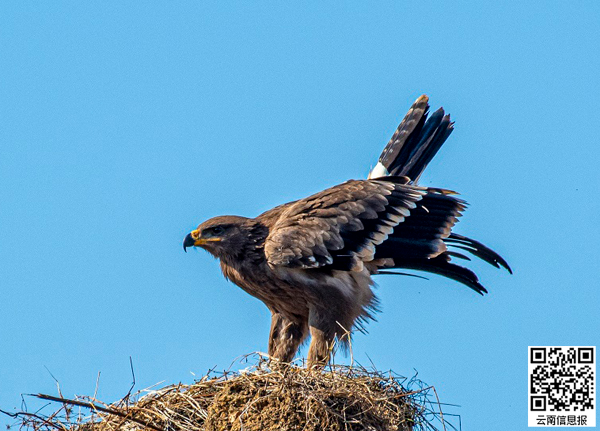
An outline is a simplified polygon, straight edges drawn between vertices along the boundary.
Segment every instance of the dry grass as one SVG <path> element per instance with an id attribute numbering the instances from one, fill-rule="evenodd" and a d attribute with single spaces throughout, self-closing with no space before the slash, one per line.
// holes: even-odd
<path id="1" fill-rule="evenodd" d="M 47 430 L 175 430 L 203 431 L 222 430 L 244 431 L 257 430 L 300 430 L 313 431 L 322 430 L 343 431 L 366 430 L 435 430 L 434 421 L 444 430 L 446 424 L 439 409 L 439 404 L 431 403 L 432 388 L 425 388 L 415 379 L 408 381 L 393 374 L 371 371 L 359 366 L 331 365 L 322 370 L 312 370 L 291 365 L 279 365 L 269 368 L 268 363 L 261 355 L 253 355 L 255 365 L 239 372 L 209 373 L 200 380 L 190 385 L 177 384 L 158 389 L 146 389 L 134 394 L 129 394 L 117 403 L 107 405 L 91 397 L 79 397 L 73 400 L 45 395 L 37 397 L 59 403 L 60 408 L 51 414 L 19 412 L 13 416 L 19 420 L 16 424 L 20 429 Z M 82 413 L 92 411 L 86 416 Z"/>

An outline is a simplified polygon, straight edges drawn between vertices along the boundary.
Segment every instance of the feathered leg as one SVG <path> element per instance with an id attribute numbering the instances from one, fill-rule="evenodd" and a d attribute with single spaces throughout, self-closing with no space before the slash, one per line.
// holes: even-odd
<path id="1" fill-rule="evenodd" d="M 336 339 L 343 345 L 347 342 L 350 335 L 349 331 L 353 326 L 353 322 L 338 322 L 343 318 L 343 314 L 337 314 L 331 309 L 315 308 L 310 308 L 308 325 L 309 325 L 311 337 L 308 354 L 308 368 L 322 366 L 327 364 L 330 358 Z"/>
<path id="2" fill-rule="evenodd" d="M 311 326 L 310 328 L 311 338 L 308 354 L 308 368 L 325 366 L 329 360 L 335 338 L 335 336 L 330 336 L 325 332 L 315 327 Z"/>
<path id="3" fill-rule="evenodd" d="M 269 356 L 283 362 L 288 363 L 292 361 L 300 345 L 308 334 L 308 328 L 306 322 L 295 322 L 290 320 L 275 311 L 272 315 L 271 327 L 269 339 L 268 352 Z"/>

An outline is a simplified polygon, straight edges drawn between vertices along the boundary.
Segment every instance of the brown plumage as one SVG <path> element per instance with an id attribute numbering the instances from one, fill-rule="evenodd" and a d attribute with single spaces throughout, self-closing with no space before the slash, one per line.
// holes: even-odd
<path id="1" fill-rule="evenodd" d="M 459 281 L 481 294 L 487 292 L 473 272 L 452 262 L 452 258 L 470 259 L 456 250 L 465 251 L 497 267 L 510 268 L 498 254 L 476 241 L 450 232 L 467 204 L 448 190 L 422 187 L 415 184 L 423 170 L 452 131 L 453 124 L 441 108 L 427 120 L 428 102 L 427 96 L 421 96 L 413 105 L 384 150 L 377 165 L 366 180 L 351 180 L 306 198 L 279 206 L 254 218 L 223 216 L 213 218 L 201 224 L 184 239 L 184 247 L 200 246 L 219 259 L 224 276 L 265 303 L 272 313 L 268 352 L 270 356 L 284 362 L 292 360 L 300 345 L 310 333 L 311 339 L 308 356 L 309 366 L 327 362 L 335 338 L 344 343 L 352 330 L 371 318 L 377 303 L 372 287 L 372 275 L 392 272 L 397 268 L 407 268 L 435 273 Z"/>

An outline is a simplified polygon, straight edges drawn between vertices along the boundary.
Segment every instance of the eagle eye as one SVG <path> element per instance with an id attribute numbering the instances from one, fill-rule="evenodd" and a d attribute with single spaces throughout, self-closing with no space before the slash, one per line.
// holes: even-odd
<path id="1" fill-rule="evenodd" d="M 221 226 L 216 226 L 212 228 L 211 229 L 211 233 L 215 235 L 219 235 L 223 233 L 225 229 Z"/>

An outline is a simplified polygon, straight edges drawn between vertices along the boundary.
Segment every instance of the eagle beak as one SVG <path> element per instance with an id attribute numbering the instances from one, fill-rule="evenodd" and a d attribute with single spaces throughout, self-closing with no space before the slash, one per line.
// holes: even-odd
<path id="1" fill-rule="evenodd" d="M 193 238 L 191 233 L 190 232 L 184 239 L 183 246 L 184 252 L 187 252 L 187 248 L 190 247 L 194 246 L 196 240 Z"/>
<path id="2" fill-rule="evenodd" d="M 216 242 L 221 241 L 221 238 L 213 237 L 215 238 L 200 238 L 200 233 L 198 230 L 194 230 L 184 238 L 183 248 L 186 253 L 188 247 L 196 246 L 200 246 L 205 244 L 209 242 Z"/>

